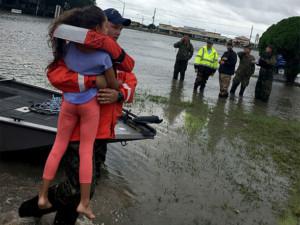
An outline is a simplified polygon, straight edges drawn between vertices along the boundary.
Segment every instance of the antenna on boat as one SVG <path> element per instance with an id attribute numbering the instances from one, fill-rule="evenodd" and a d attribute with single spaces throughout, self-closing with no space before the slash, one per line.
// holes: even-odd
<path id="1" fill-rule="evenodd" d="M 56 5 L 56 7 L 54 17 L 55 18 L 59 17 L 62 11 L 62 7 L 60 5 Z"/>

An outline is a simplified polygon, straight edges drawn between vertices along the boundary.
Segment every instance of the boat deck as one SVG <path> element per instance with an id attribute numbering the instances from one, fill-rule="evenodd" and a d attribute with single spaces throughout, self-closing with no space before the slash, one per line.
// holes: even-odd
<path id="1" fill-rule="evenodd" d="M 59 96 L 57 93 L 28 85 L 29 86 L 17 82 L 13 82 L 9 80 L 5 81 L 0 81 L 0 105 L 1 103 L 0 112 L 0 116 L 5 117 L 18 119 L 37 124 L 41 124 L 45 126 L 56 127 L 57 121 L 57 115 L 47 115 L 33 112 L 28 109 L 34 104 L 41 103 L 48 99 L 52 99 L 52 94 Z"/>
<path id="2" fill-rule="evenodd" d="M 61 95 L 57 92 L 19 82 L 12 79 L 0 78 L 0 147 L 0 151 L 13 150 L 23 148 L 29 148 L 41 146 L 51 145 L 55 138 L 58 115 L 43 114 L 30 110 L 30 107 L 35 104 L 42 103 L 52 98 L 53 96 L 60 97 Z M 107 141 L 110 142 L 121 142 L 148 139 L 153 139 L 156 134 L 156 130 L 146 124 L 140 124 L 133 121 L 134 115 L 128 115 L 128 112 L 125 116 L 126 120 L 120 119 L 115 128 L 115 138 Z M 18 136 L 18 142 L 13 141 Z"/>

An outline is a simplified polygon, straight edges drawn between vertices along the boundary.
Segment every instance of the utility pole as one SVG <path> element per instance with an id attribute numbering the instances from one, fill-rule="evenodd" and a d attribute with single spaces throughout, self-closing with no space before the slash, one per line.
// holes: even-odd
<path id="1" fill-rule="evenodd" d="M 35 15 L 36 14 L 37 17 L 39 9 L 40 0 L 37 0 L 36 11 Z"/>
<path id="2" fill-rule="evenodd" d="M 158 9 L 155 8 L 153 17 L 153 21 L 152 23 L 153 25 L 155 21 L 156 11 Z"/>
<path id="3" fill-rule="evenodd" d="M 126 5 L 125 0 L 123 2 L 123 6 L 122 17 L 124 17 L 125 9 L 125 3 Z"/>
<path id="4" fill-rule="evenodd" d="M 257 33 L 255 43 L 255 47 L 257 47 L 259 43 L 260 35 L 258 34 Z"/>
<path id="5" fill-rule="evenodd" d="M 124 17 L 125 9 L 126 4 L 125 0 L 116 0 L 122 3 L 123 4 L 122 17 Z"/>
<path id="6" fill-rule="evenodd" d="M 250 39 L 249 44 L 251 44 L 251 42 L 253 31 L 253 27 L 254 29 L 253 24 L 251 28 Z"/>

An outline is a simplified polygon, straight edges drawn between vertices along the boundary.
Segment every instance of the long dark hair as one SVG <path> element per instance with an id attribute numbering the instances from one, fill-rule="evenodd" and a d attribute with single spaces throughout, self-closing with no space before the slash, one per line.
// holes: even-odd
<path id="1" fill-rule="evenodd" d="M 81 8 L 76 8 L 69 10 L 65 12 L 60 16 L 50 25 L 48 34 L 49 36 L 49 43 L 52 48 L 54 57 L 53 61 L 49 64 L 47 68 L 55 66 L 57 62 L 63 58 L 65 54 L 66 42 L 65 40 L 54 38 L 53 35 L 54 32 L 59 25 L 64 24 L 80 27 L 88 29 L 95 29 L 99 24 L 100 28 L 106 20 L 106 17 L 103 11 L 99 7 L 91 5 L 93 6 L 88 6 Z"/>

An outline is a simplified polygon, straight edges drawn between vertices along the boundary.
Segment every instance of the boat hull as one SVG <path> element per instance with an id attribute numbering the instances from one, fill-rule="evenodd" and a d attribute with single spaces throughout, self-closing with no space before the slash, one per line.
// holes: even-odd
<path id="1" fill-rule="evenodd" d="M 57 130 L 56 128 L 58 115 L 45 114 L 34 111 L 31 106 L 49 99 L 54 95 L 59 97 L 61 95 L 57 92 L 23 83 L 10 79 L 2 78 L 0 77 L 0 148 L 0 152 L 22 150 L 45 147 L 53 144 Z M 119 119 L 115 129 L 115 133 L 116 135 L 114 139 L 107 140 L 107 142 L 123 142 L 148 139 L 153 139 L 156 134 L 156 130 L 147 124 L 143 124 L 135 123 L 134 120 L 135 115 L 130 113 L 124 113 L 123 119 Z"/>

